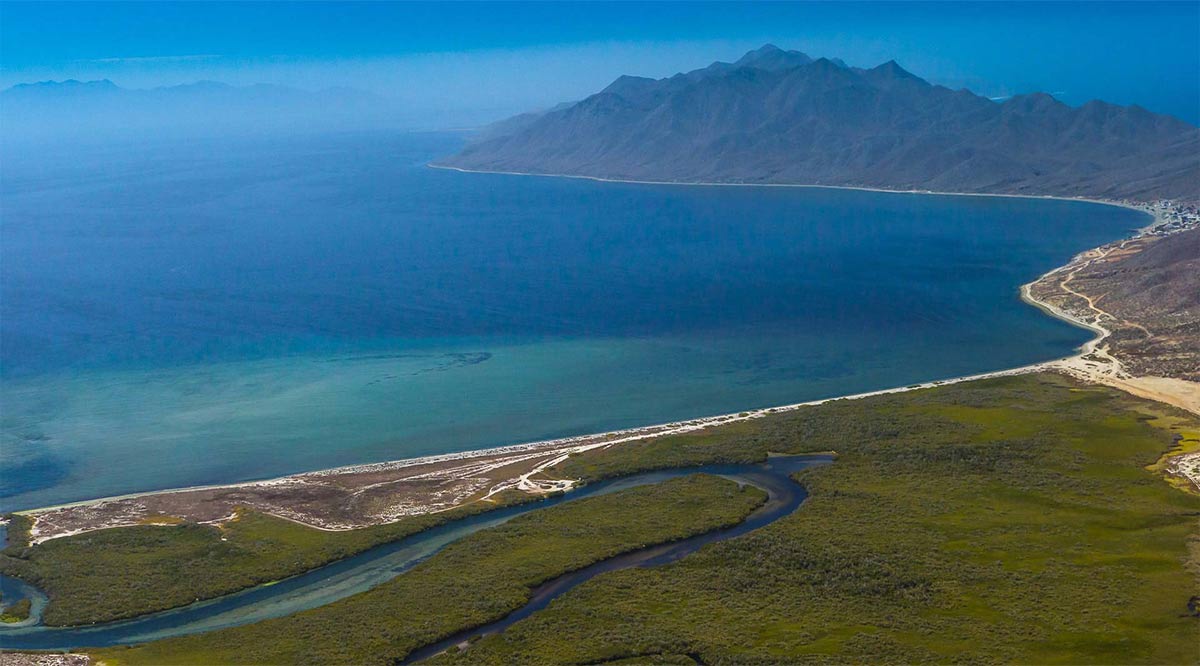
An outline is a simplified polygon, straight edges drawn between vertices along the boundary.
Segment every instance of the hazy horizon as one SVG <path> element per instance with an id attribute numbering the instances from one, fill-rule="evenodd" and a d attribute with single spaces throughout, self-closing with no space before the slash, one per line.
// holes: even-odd
<path id="1" fill-rule="evenodd" d="M 702 67 L 716 60 L 731 61 L 766 42 L 868 68 L 893 59 L 928 81 L 994 98 L 1044 91 L 1075 107 L 1094 98 L 1172 115 L 1194 124 L 1200 121 L 1200 46 L 1190 35 L 1200 16 L 1200 5 L 1189 3 L 1147 3 L 956 5 L 923 4 L 769 5 L 600 3 L 573 7 L 503 3 L 476 5 L 385 4 L 221 5 L 154 4 L 77 5 L 3 3 L 0 87 L 42 81 L 107 79 L 124 88 L 145 89 L 211 80 L 237 86 L 271 84 L 312 91 L 344 87 L 384 98 L 397 126 L 429 130 L 472 127 L 515 114 L 587 97 L 624 73 L 658 78 Z"/>

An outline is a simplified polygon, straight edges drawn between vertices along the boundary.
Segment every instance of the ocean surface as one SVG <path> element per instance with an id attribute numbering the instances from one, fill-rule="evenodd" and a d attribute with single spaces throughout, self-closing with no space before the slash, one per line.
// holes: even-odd
<path id="1" fill-rule="evenodd" d="M 6 156 L 0 188 L 0 510 L 12 510 L 137 491 L 254 479 L 308 470 L 552 438 L 834 396 L 1010 367 L 1067 355 L 1090 335 L 1022 304 L 1017 287 L 1081 251 L 1125 235 L 1148 220 L 1135 211 L 1087 203 L 1028 199 L 899 194 L 811 188 L 639 185 L 568 179 L 458 173 L 424 166 L 461 145 L 459 134 L 356 134 L 255 140 L 200 141 Z"/>

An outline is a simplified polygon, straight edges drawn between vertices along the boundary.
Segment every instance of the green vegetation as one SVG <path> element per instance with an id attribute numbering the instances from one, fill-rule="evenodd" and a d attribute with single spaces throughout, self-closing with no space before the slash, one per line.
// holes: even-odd
<path id="1" fill-rule="evenodd" d="M 20 546 L 26 546 L 29 542 L 30 530 L 32 526 L 32 520 L 25 516 L 17 514 L 9 514 L 3 517 L 8 521 L 6 536 L 8 544 Z"/>
<path id="2" fill-rule="evenodd" d="M 0 611 L 0 622 L 9 623 L 20 622 L 28 618 L 31 610 L 31 600 L 27 598 L 18 601 Z"/>
<path id="3" fill-rule="evenodd" d="M 46 592 L 50 599 L 43 618 L 47 625 L 72 625 L 115 620 L 171 608 L 291 576 L 452 520 L 497 507 L 494 503 L 476 503 L 446 512 L 408 518 L 391 524 L 343 532 L 323 531 L 252 511 L 240 511 L 237 519 L 219 527 L 203 525 L 145 525 L 103 530 L 47 541 L 34 547 L 11 546 L 0 553 L 0 572 L 24 579 Z M 523 501 L 529 497 L 520 492 L 502 497 L 500 503 Z M 24 519 L 18 515 L 9 532 Z"/>
<path id="4" fill-rule="evenodd" d="M 1147 412 L 1155 416 L 1150 422 L 1159 427 L 1172 430 L 1175 434 L 1173 447 L 1162 455 L 1156 463 L 1148 468 L 1152 471 L 1165 474 L 1167 481 L 1176 487 L 1186 491 L 1198 490 L 1191 481 L 1181 475 L 1171 474 L 1168 463 L 1171 456 L 1200 452 L 1200 422 L 1186 414 L 1177 410 L 1167 409 L 1155 409 L 1147 407 Z"/>
<path id="5" fill-rule="evenodd" d="M 283 618 L 216 632 L 161 641 L 134 648 L 114 648 L 96 652 L 106 663 L 167 665 L 172 664 L 252 663 L 257 664 L 310 663 L 390 664 L 412 650 L 463 629 L 497 620 L 525 603 L 533 587 L 558 575 L 645 545 L 679 539 L 738 523 L 766 500 L 765 493 L 753 487 L 740 487 L 731 481 L 707 475 L 693 475 L 657 484 L 579 500 L 530 513 L 456 542 L 404 575 L 372 590 L 322 607 Z"/>
<path id="6" fill-rule="evenodd" d="M 1053 375 L 989 380 L 798 410 L 725 429 L 628 446 L 566 461 L 564 470 L 596 478 L 634 469 L 835 449 L 840 454 L 837 464 L 805 471 L 801 477 L 812 495 L 802 511 L 744 537 L 719 543 L 666 568 L 625 570 L 593 579 L 501 635 L 480 640 L 464 653 L 442 656 L 434 661 L 471 664 L 606 663 L 629 659 L 722 663 L 1200 663 L 1200 620 L 1187 604 L 1198 593 L 1200 497 L 1179 491 L 1147 468 L 1197 425 L 1195 418 L 1103 388 L 1083 388 Z"/>
<path id="7" fill-rule="evenodd" d="M 1163 481 L 1163 453 L 1197 448 L 1200 421 L 1190 415 L 1101 387 L 1084 387 L 1054 374 L 988 380 L 811 407 L 731 425 L 578 455 L 561 464 L 559 473 L 593 480 L 655 468 L 763 460 L 770 453 L 838 452 L 839 462 L 800 474 L 811 495 L 803 510 L 750 534 L 713 545 L 670 566 L 607 573 L 577 588 L 503 634 L 479 640 L 466 653 L 442 655 L 437 661 L 478 664 L 537 663 L 1200 663 L 1200 618 L 1190 600 L 1200 595 L 1200 498 L 1178 479 Z M 740 520 L 762 498 L 707 476 L 690 478 L 540 510 L 464 539 L 408 573 L 372 591 L 293 616 L 218 632 L 95 652 L 109 664 L 262 663 L 387 663 L 457 630 L 489 622 L 522 605 L 536 583 L 644 543 L 680 537 Z M 247 514 L 238 527 L 280 522 Z M 260 525 L 236 542 L 272 531 Z M 165 554 L 153 566 L 176 572 Z M 187 533 L 187 528 L 132 528 Z M 139 563 L 126 577 L 144 575 Z"/>

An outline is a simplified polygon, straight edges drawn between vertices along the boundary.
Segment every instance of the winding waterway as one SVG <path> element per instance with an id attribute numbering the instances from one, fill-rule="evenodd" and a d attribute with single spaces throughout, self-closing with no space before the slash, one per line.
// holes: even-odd
<path id="1" fill-rule="evenodd" d="M 477 635 L 496 633 L 545 606 L 556 597 L 601 573 L 636 566 L 655 566 L 672 562 L 712 542 L 737 537 L 795 512 L 807 496 L 803 488 L 790 478 L 798 470 L 833 461 L 829 456 L 774 456 L 761 464 L 708 466 L 649 472 L 589 485 L 569 493 L 530 504 L 510 507 L 455 521 L 282 581 L 176 609 L 122 621 L 82 627 L 47 627 L 37 622 L 45 599 L 38 591 L 17 580 L 0 576 L 0 588 L 8 602 L 30 595 L 34 600 L 32 619 L 24 624 L 0 627 L 0 648 L 16 650 L 59 650 L 139 643 L 232 627 L 286 615 L 321 606 L 376 587 L 413 568 L 456 540 L 537 509 L 696 473 L 710 473 L 761 488 L 768 493 L 768 501 L 736 526 L 615 556 L 547 582 L 535 589 L 528 604 L 495 623 L 461 633 L 411 653 L 409 660 L 420 660 Z"/>

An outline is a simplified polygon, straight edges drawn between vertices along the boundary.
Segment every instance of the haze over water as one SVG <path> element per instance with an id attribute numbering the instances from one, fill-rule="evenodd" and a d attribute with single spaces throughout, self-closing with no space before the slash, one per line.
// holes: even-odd
<path id="1" fill-rule="evenodd" d="M 461 145 L 456 134 L 365 134 L 233 142 L 202 141 L 64 157 L 6 158 L 0 224 L 0 364 L 4 438 L 0 453 L 0 510 L 11 510 L 135 491 L 260 478 L 313 469 L 530 441 L 828 397 L 1016 366 L 1066 355 L 1090 336 L 1019 302 L 1017 287 L 1077 254 L 1145 224 L 1145 215 L 1116 207 L 1046 200 L 889 194 L 830 189 L 660 186 L 451 172 L 423 166 Z"/>

